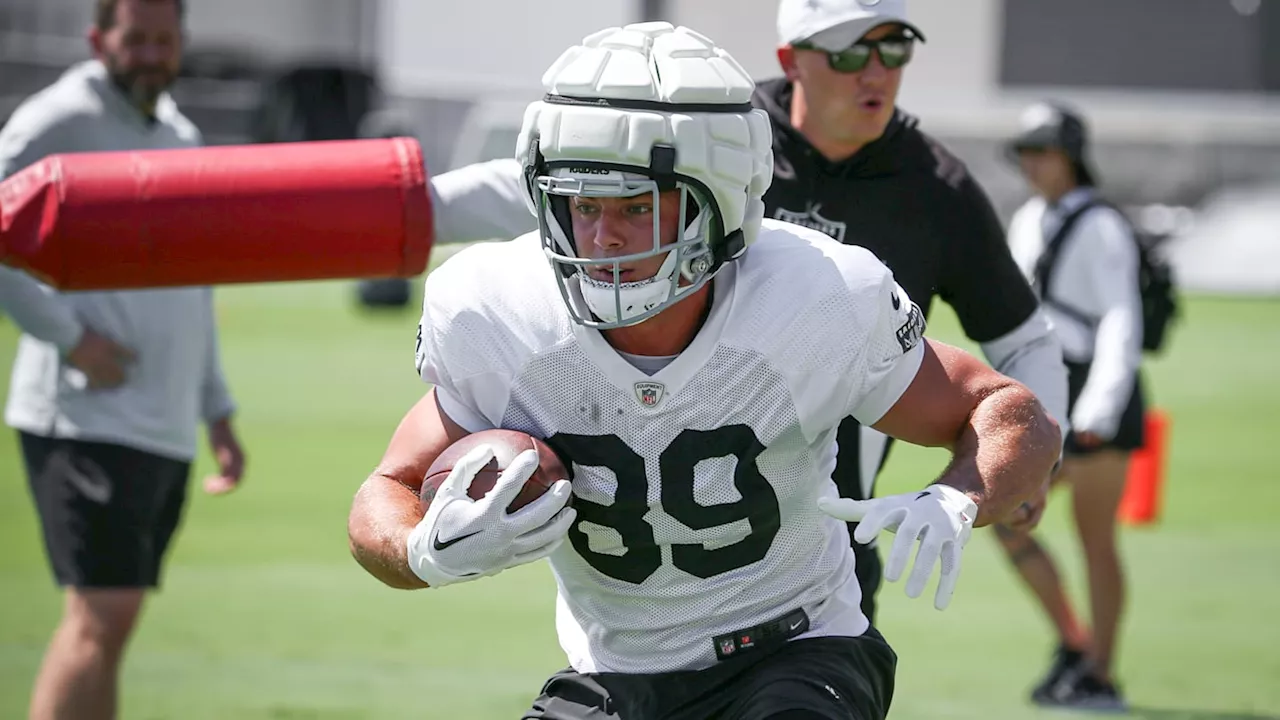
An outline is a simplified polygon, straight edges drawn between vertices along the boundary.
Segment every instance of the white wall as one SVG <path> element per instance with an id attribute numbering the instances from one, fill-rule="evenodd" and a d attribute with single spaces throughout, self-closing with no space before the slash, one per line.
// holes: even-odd
<path id="1" fill-rule="evenodd" d="M 906 72 L 899 104 L 922 117 L 930 127 L 949 132 L 983 136 L 1004 135 L 1013 129 L 1018 113 L 1025 105 L 1048 95 L 1078 104 L 1088 112 L 1098 138 L 1182 141 L 1197 141 L 1215 137 L 1280 143 L 1280 98 L 1243 97 L 1220 93 L 1181 93 L 1122 91 L 1068 91 L 1057 88 L 1014 90 L 999 87 L 1001 0 L 912 0 L 909 6 L 913 21 L 927 37 Z M 674 23 L 688 24 L 721 43 L 757 78 L 776 76 L 779 72 L 775 57 L 777 0 L 669 0 Z"/>
<path id="2" fill-rule="evenodd" d="M 668 16 L 674 24 L 687 26 L 709 37 L 726 50 L 756 79 L 760 79 L 777 76 L 780 72 L 774 52 L 777 45 L 777 36 L 775 19 L 777 0 L 666 0 Z"/>
<path id="3" fill-rule="evenodd" d="M 361 4 L 375 0 L 188 0 L 188 26 L 194 46 L 230 46 L 247 47 L 269 58 L 292 59 L 318 57 L 352 59 L 359 58 L 362 36 Z"/>
<path id="4" fill-rule="evenodd" d="M 1280 142 L 1280 99 L 1208 93 L 1173 93 L 1122 91 L 1008 90 L 998 85 L 1001 0 L 912 0 L 910 12 L 927 38 L 907 72 L 899 104 L 920 116 L 934 132 L 999 137 L 1013 131 L 1019 111 L 1026 105 L 1047 95 L 1075 103 L 1087 111 L 1099 139 L 1133 139 L 1193 142 L 1220 137 L 1259 142 Z M 537 97 L 541 72 L 568 46 L 596 29 L 632 21 L 639 16 L 639 0 L 489 0 L 473 3 L 448 3 L 423 0 L 382 0 L 381 60 L 395 90 L 464 96 L 495 96 L 523 100 Z M 710 36 L 729 51 L 758 79 L 777 75 L 775 17 L 778 0 L 667 0 L 668 17 Z"/>
<path id="5" fill-rule="evenodd" d="M 382 0 L 379 37 L 381 68 L 389 88 L 397 92 L 453 96 L 504 95 L 516 94 L 532 98 L 539 93 L 541 75 L 565 49 L 580 41 L 586 35 L 603 28 L 635 21 L 639 15 L 635 0 L 477 0 L 473 2 L 444 2 L 440 0 Z"/>

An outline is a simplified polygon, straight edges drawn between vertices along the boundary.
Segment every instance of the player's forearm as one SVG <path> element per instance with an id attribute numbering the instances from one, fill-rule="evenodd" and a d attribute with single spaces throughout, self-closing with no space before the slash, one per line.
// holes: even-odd
<path id="1" fill-rule="evenodd" d="M 1037 309 L 1019 327 L 1000 337 L 981 344 L 982 351 L 994 369 L 1024 385 L 1032 391 L 1059 425 L 1064 427 L 1067 419 L 1068 393 L 1067 371 L 1064 364 L 1061 345 L 1043 310 Z"/>
<path id="2" fill-rule="evenodd" d="M 407 538 L 422 517 L 419 498 L 404 485 L 379 475 L 373 475 L 361 486 L 354 499 L 349 519 L 349 544 L 353 557 L 369 573 L 388 586 L 399 589 L 420 589 L 428 586 L 408 566 Z"/>
<path id="3" fill-rule="evenodd" d="M 971 496 L 980 508 L 974 527 L 999 522 L 1036 492 L 1048 477 L 1059 455 L 1061 440 L 1059 428 L 1033 394 L 1023 386 L 1011 383 L 987 395 L 970 416 L 970 421 L 953 447 L 953 460 L 938 482 L 957 488 Z"/>

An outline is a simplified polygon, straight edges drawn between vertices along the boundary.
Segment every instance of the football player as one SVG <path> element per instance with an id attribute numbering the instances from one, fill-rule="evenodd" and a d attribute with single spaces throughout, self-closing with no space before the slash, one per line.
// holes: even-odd
<path id="1" fill-rule="evenodd" d="M 846 522 L 859 521 L 855 539 L 866 543 L 882 530 L 895 532 L 885 577 L 900 580 L 919 541 L 905 593 L 918 597 L 940 564 L 935 607 L 945 609 L 956 587 L 963 548 L 973 528 L 1001 520 L 1037 490 L 1059 456 L 1060 431 L 1029 390 L 960 350 L 924 338 L 921 312 L 873 254 L 796 225 L 761 218 L 772 171 L 769 119 L 749 104 L 754 83 L 728 54 L 691 29 L 648 23 L 600 31 L 564 53 L 543 76 L 547 95 L 527 109 L 516 153 L 539 230 L 511 242 L 473 245 L 428 275 L 416 360 L 420 376 L 435 387 L 403 418 L 379 467 L 357 492 L 348 522 L 352 553 L 371 574 L 394 588 L 444 587 L 548 556 L 558 586 L 556 626 L 570 666 L 551 677 L 524 717 L 569 720 L 584 718 L 884 718 L 891 702 L 897 655 L 863 615 Z M 840 499 L 832 480 L 839 421 L 849 415 L 905 442 L 950 448 L 954 459 L 941 477 L 917 492 L 863 501 Z M 486 497 L 472 501 L 465 488 L 494 454 L 482 445 L 458 462 L 423 516 L 417 492 L 434 458 L 466 434 L 492 428 L 516 429 L 546 440 L 573 474 L 513 514 L 505 509 L 539 464 L 534 450 L 516 457 Z"/>
<path id="2" fill-rule="evenodd" d="M 1068 381 L 1060 340 L 1010 253 L 1003 228 L 986 194 L 965 165 L 895 102 L 923 32 L 910 18 L 906 0 L 780 0 L 777 7 L 778 59 L 785 76 L 758 82 L 751 102 L 769 114 L 773 128 L 774 179 L 764 197 L 765 216 L 812 227 L 845 243 L 866 247 L 885 263 L 927 317 L 939 299 L 952 307 L 963 330 L 993 367 L 1027 385 L 1067 431 Z M 537 227 L 518 191 L 520 164 L 510 159 L 461 167 L 431 178 L 436 243 L 514 238 Z M 842 496 L 858 500 L 874 497 L 877 478 L 889 462 L 892 440 L 850 417 L 843 420 L 837 438 L 839 451 L 833 477 Z M 873 623 L 884 564 L 877 544 L 853 543 L 865 612 Z M 1037 525 L 1046 506 L 1049 484 L 1047 477 L 1038 494 L 1010 519 L 1010 528 L 1021 535 Z"/>

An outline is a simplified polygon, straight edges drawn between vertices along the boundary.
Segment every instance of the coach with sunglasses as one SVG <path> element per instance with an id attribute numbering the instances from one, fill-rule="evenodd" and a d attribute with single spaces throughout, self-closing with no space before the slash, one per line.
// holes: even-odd
<path id="1" fill-rule="evenodd" d="M 1028 386 L 1061 424 L 1065 416 L 1067 384 L 1061 349 L 1006 244 L 1003 229 L 985 193 L 956 158 L 917 127 L 917 121 L 894 105 L 904 70 L 924 34 L 907 20 L 905 0 L 781 0 L 777 19 L 781 42 L 776 55 L 786 76 L 759 84 L 752 102 L 769 114 L 773 125 L 774 180 L 765 197 L 767 216 L 819 229 L 843 243 L 864 246 L 880 257 L 927 316 L 935 296 L 953 306 L 968 337 L 979 344 L 990 364 Z M 843 496 L 861 499 L 872 497 L 875 477 L 888 453 L 888 438 L 849 417 L 839 426 L 836 482 Z M 864 612 L 873 619 L 882 566 L 877 548 L 854 543 Z M 1009 520 L 1016 526 L 1033 527 L 1043 508 L 1043 496 Z"/>

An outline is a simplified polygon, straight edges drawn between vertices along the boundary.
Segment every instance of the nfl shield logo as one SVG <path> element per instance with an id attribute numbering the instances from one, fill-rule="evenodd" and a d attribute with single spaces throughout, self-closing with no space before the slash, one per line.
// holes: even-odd
<path id="1" fill-rule="evenodd" d="M 732 638 L 721 638 L 719 642 L 721 654 L 726 655 L 726 656 L 734 653 L 736 649 Z"/>
<path id="2" fill-rule="evenodd" d="M 664 384 L 655 382 L 648 381 L 636 383 L 634 387 L 637 399 L 643 406 L 651 408 L 656 406 L 662 400 L 665 390 Z"/>

